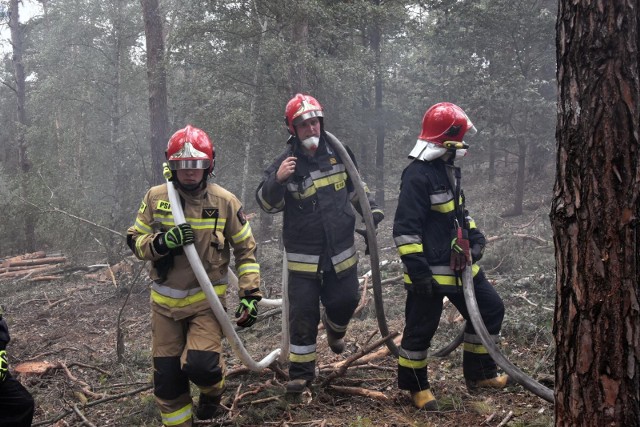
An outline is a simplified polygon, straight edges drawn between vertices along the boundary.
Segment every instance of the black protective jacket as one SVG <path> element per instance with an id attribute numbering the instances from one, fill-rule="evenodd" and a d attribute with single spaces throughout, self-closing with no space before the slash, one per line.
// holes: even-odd
<path id="1" fill-rule="evenodd" d="M 357 265 L 357 254 L 354 243 L 354 233 L 356 218 L 354 208 L 361 213 L 361 209 L 352 180 L 348 175 L 343 161 L 327 142 L 326 135 L 323 130 L 318 148 L 314 157 L 308 157 L 302 151 L 298 137 L 290 137 L 287 149 L 278 156 L 267 170 L 256 191 L 256 199 L 261 208 L 268 213 L 284 212 L 283 237 L 290 272 L 298 274 L 311 276 L 332 265 L 339 277 Z M 297 159 L 295 173 L 283 184 L 276 182 L 276 173 L 283 160 L 294 155 Z M 365 186 L 372 212 L 381 212 Z M 355 165 L 354 155 L 347 149 L 351 158 Z"/>
<path id="2" fill-rule="evenodd" d="M 402 174 L 400 194 L 396 214 L 394 219 L 393 236 L 405 269 L 405 285 L 409 290 L 412 282 L 425 280 L 431 275 L 444 290 L 460 284 L 453 271 L 449 268 L 451 249 L 451 241 L 455 235 L 456 223 L 468 230 L 470 245 L 479 244 L 484 247 L 486 240 L 484 236 L 476 227 L 475 223 L 464 207 L 464 194 L 459 190 L 459 205 L 460 212 L 456 213 L 455 195 L 456 191 L 456 167 L 440 158 L 432 161 L 415 160 L 406 167 Z M 473 269 L 474 276 L 481 270 L 475 263 Z"/>

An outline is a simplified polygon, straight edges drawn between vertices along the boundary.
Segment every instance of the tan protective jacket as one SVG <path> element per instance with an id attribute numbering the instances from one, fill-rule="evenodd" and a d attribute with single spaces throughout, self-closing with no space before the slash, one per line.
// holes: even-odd
<path id="1" fill-rule="evenodd" d="M 195 238 L 194 245 L 213 286 L 223 305 L 228 281 L 227 273 L 230 262 L 230 248 L 233 248 L 240 297 L 251 296 L 261 298 L 259 265 L 255 257 L 256 245 L 249 223 L 245 217 L 240 201 L 231 193 L 218 185 L 209 183 L 206 188 L 193 194 L 178 190 L 186 221 L 193 227 Z M 153 261 L 149 274 L 153 281 L 151 295 L 154 309 L 176 319 L 187 317 L 210 306 L 181 247 L 163 256 L 155 252 L 153 241 L 156 236 L 174 226 L 166 183 L 152 188 L 146 194 L 138 211 L 135 223 L 127 232 L 132 250 L 139 259 Z"/>

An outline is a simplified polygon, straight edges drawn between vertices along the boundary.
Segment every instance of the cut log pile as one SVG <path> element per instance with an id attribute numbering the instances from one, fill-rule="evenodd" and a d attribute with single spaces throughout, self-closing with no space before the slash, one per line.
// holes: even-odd
<path id="1" fill-rule="evenodd" d="M 55 280 L 63 278 L 62 271 L 62 267 L 67 263 L 67 258 L 60 254 L 48 254 L 42 250 L 37 252 L 29 253 L 1 260 L 0 269 L 0 280 L 14 279 L 25 280 L 30 282 L 47 281 Z"/>

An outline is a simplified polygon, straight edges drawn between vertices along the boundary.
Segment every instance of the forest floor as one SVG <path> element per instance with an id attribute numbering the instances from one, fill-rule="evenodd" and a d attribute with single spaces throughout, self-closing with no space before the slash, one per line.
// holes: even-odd
<path id="1" fill-rule="evenodd" d="M 41 373 L 18 374 L 18 378 L 32 393 L 36 402 L 34 426 L 161 426 L 160 417 L 154 403 L 151 384 L 150 325 L 148 282 L 140 262 L 128 257 L 121 264 L 94 274 L 78 271 L 60 280 L 46 283 L 17 279 L 0 281 L 0 293 L 12 336 L 8 351 L 11 370 L 25 363 L 38 363 L 45 366 Z M 437 412 L 418 411 L 412 406 L 407 393 L 398 390 L 396 380 L 396 358 L 383 354 L 359 366 L 357 361 L 342 374 L 336 376 L 335 363 L 345 360 L 381 338 L 377 324 L 372 292 L 369 288 L 366 305 L 352 321 L 346 338 L 347 348 L 342 355 L 333 355 L 326 343 L 326 335 L 321 329 L 318 336 L 318 375 L 310 393 L 304 395 L 300 403 L 285 400 L 283 371 L 267 369 L 261 373 L 246 372 L 227 344 L 225 349 L 228 377 L 224 404 L 226 412 L 211 422 L 198 421 L 195 425 L 281 426 L 553 426 L 553 405 L 518 385 L 509 386 L 506 390 L 471 393 L 466 389 L 462 374 L 461 347 L 445 358 L 432 358 L 429 364 L 429 378 L 440 406 Z M 486 256 L 485 271 L 505 301 L 507 310 L 503 326 L 501 347 L 506 357 L 523 371 L 552 389 L 554 349 L 551 328 L 554 302 L 553 251 L 543 205 L 509 221 L 487 214 L 482 220 L 499 239 L 494 244 L 498 255 Z M 390 332 L 402 332 L 405 293 L 401 283 L 401 266 L 391 240 L 391 219 L 382 223 L 379 234 L 380 261 L 389 261 L 382 269 L 383 299 Z M 250 354 L 258 361 L 281 344 L 281 317 L 277 309 L 262 308 L 259 322 L 251 328 L 238 332 Z M 275 239 L 267 240 L 262 236 L 260 259 L 265 290 L 278 298 L 281 274 L 281 251 Z M 447 307 L 431 350 L 437 350 L 452 341 L 463 323 L 454 308 Z M 369 271 L 369 259 L 361 254 L 360 271 Z M 547 240 L 545 245 L 523 237 L 524 234 Z M 228 307 L 235 307 L 234 296 L 229 296 Z M 518 256 L 529 257 L 520 262 Z M 118 331 L 122 345 L 118 346 Z"/>

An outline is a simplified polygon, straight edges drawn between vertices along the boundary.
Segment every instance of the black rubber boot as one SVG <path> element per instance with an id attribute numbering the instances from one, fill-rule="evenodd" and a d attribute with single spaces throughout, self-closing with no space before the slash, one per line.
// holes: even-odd
<path id="1" fill-rule="evenodd" d="M 221 399 L 221 395 L 215 396 L 211 396 L 203 394 L 200 394 L 199 402 L 196 409 L 195 413 L 196 417 L 200 420 L 205 420 L 214 418 L 220 413 L 222 409 L 220 405 Z"/>

